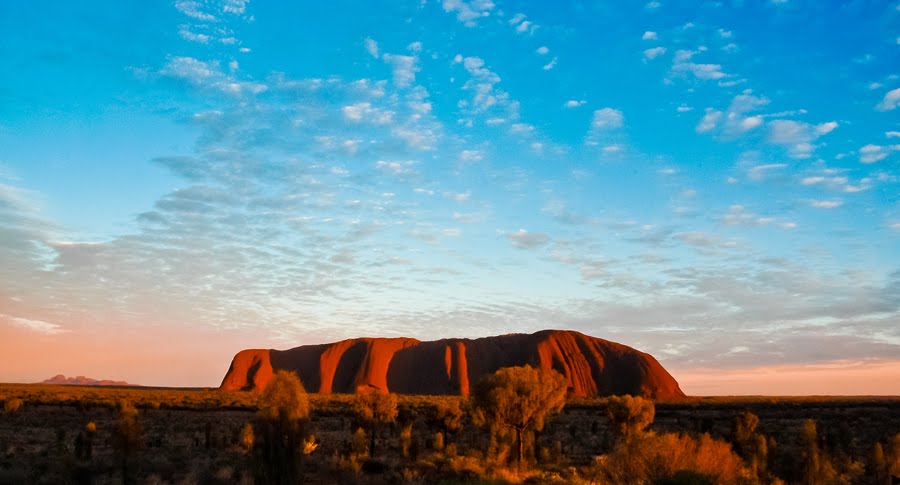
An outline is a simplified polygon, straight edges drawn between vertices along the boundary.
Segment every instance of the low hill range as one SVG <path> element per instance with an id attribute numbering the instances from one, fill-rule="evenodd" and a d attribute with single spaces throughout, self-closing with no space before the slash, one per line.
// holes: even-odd
<path id="1" fill-rule="evenodd" d="M 260 349 L 241 350 L 233 359 L 220 387 L 225 390 L 262 390 L 276 371 L 282 369 L 296 372 L 308 392 L 339 393 L 391 392 L 403 394 L 446 395 L 468 395 L 480 378 L 504 367 L 527 365 L 559 371 L 569 381 L 569 392 L 571 397 L 590 397 L 627 394 L 658 399 L 675 399 L 685 396 L 677 382 L 651 355 L 622 344 L 586 335 L 576 331 L 546 330 L 530 334 L 512 334 L 474 339 L 454 338 L 423 342 L 412 338 L 355 338 L 328 344 L 305 345 L 286 350 Z"/>
<path id="2" fill-rule="evenodd" d="M 59 374 L 42 382 L 43 384 L 66 385 L 95 386 L 137 386 L 133 384 L 123 381 L 103 380 L 99 380 L 83 376 L 71 377 L 67 377 L 63 374 Z"/>

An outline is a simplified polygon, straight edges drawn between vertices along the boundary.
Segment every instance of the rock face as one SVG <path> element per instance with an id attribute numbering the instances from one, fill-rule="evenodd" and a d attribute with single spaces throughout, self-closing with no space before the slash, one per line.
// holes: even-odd
<path id="1" fill-rule="evenodd" d="M 67 385 L 98 386 L 135 386 L 124 381 L 100 380 L 89 378 L 84 376 L 70 377 L 67 378 L 65 375 L 60 374 L 43 381 L 44 384 Z"/>
<path id="2" fill-rule="evenodd" d="M 275 369 L 295 370 L 309 393 L 393 392 L 403 394 L 468 395 L 472 385 L 482 377 L 504 367 L 525 365 L 556 370 L 568 378 L 571 396 L 582 397 L 628 394 L 663 399 L 685 396 L 675 379 L 650 355 L 624 345 L 572 331 L 546 330 L 532 334 L 515 334 L 475 339 L 448 339 L 424 342 L 409 338 L 356 338 L 328 344 L 302 346 L 283 351 L 264 349 L 243 350 L 235 356 L 220 388 L 227 390 L 260 390 L 269 382 Z"/>

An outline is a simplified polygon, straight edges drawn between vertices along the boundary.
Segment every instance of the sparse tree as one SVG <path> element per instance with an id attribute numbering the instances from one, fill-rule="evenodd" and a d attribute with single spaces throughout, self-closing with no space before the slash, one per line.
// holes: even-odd
<path id="1" fill-rule="evenodd" d="M 132 471 L 130 467 L 132 459 L 142 444 L 143 432 L 139 419 L 139 415 L 138 410 L 128 401 L 122 398 L 117 405 L 117 416 L 113 430 L 114 446 L 120 460 L 123 483 L 126 484 L 131 483 L 131 475 Z"/>
<path id="2" fill-rule="evenodd" d="M 304 450 L 304 442 L 303 438 L 304 426 L 310 412 L 310 407 L 306 393 L 297 375 L 293 372 L 278 370 L 260 396 L 258 404 L 259 416 L 253 442 L 254 455 L 257 461 L 256 474 L 259 483 L 281 484 L 298 483 L 300 475 L 300 460 Z"/>
<path id="3" fill-rule="evenodd" d="M 370 456 L 375 456 L 375 435 L 379 427 L 389 424 L 395 421 L 398 415 L 397 400 L 396 394 L 389 394 L 372 392 L 357 394 L 354 404 L 356 413 L 359 419 L 368 426 L 370 442 L 369 449 Z"/>
<path id="4" fill-rule="evenodd" d="M 474 405 L 482 423 L 490 425 L 493 431 L 495 427 L 504 428 L 514 431 L 517 445 L 517 463 L 520 468 L 524 455 L 524 434 L 543 429 L 545 419 L 559 412 L 565 404 L 567 388 L 567 379 L 556 371 L 536 368 L 527 366 L 502 368 L 481 380 L 476 387 L 474 395 Z"/>
<path id="5" fill-rule="evenodd" d="M 622 396 L 611 396 L 607 402 L 607 413 L 611 426 L 618 438 L 627 441 L 643 433 L 648 426 L 653 423 L 655 415 L 655 407 L 652 401 L 639 397 L 633 397 L 629 395 Z"/>
<path id="6" fill-rule="evenodd" d="M 445 443 L 450 443 L 450 433 L 458 431 L 462 425 L 462 420 L 464 413 L 459 399 L 451 398 L 447 399 L 442 399 L 438 400 L 435 406 L 435 410 L 434 421 L 443 433 Z"/>

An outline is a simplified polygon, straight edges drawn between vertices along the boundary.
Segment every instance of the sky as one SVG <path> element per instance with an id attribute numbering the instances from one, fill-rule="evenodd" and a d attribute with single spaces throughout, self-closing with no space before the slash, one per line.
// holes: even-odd
<path id="1" fill-rule="evenodd" d="M 60 373 L 149 385 L 218 386 L 234 353 L 244 348 L 286 348 L 362 336 L 477 337 L 561 327 L 623 343 L 653 354 L 691 394 L 900 394 L 900 1 L 519 2 L 500 0 L 425 0 L 386 2 L 254 2 L 239 0 L 152 2 L 0 2 L 0 355 L 0 382 L 36 382 Z"/>

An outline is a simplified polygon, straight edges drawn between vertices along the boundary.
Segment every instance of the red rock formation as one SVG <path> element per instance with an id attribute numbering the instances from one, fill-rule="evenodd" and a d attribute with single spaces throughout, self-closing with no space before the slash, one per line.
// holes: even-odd
<path id="1" fill-rule="evenodd" d="M 67 377 L 64 375 L 60 374 L 41 382 L 44 384 L 67 385 L 96 386 L 122 386 L 141 387 L 124 381 L 103 380 L 99 380 L 83 376 L 71 377 Z"/>
<path id="2" fill-rule="evenodd" d="M 570 331 L 547 330 L 531 334 L 514 334 L 476 339 L 449 339 L 423 342 L 408 338 L 363 338 L 346 340 L 331 344 L 301 346 L 283 351 L 258 349 L 241 351 L 235 357 L 221 385 L 222 389 L 260 390 L 271 380 L 273 369 L 295 370 L 308 391 L 321 393 L 390 392 L 405 394 L 457 394 L 468 395 L 471 383 L 500 368 L 527 364 L 560 372 L 568 379 L 571 395 L 581 397 L 628 394 L 664 399 L 684 396 L 675 379 L 650 355 L 624 345 Z"/>

